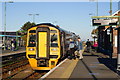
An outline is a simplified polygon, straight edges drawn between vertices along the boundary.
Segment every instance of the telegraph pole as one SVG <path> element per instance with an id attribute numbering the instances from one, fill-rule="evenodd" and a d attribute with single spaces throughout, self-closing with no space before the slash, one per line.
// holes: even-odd
<path id="1" fill-rule="evenodd" d="M 91 2 L 96 2 L 96 16 L 98 16 L 98 0 L 88 0 Z"/>

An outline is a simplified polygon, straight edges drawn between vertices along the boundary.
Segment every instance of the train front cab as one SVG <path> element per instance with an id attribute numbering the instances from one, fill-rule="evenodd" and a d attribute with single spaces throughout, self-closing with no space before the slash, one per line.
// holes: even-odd
<path id="1" fill-rule="evenodd" d="M 41 26 L 39 27 L 34 27 L 28 30 L 28 34 L 27 39 L 28 39 L 27 41 L 27 45 L 26 49 L 27 54 L 26 54 L 28 59 L 31 66 L 34 70 L 49 70 L 56 66 L 57 63 L 59 58 L 60 58 L 60 41 L 59 30 L 53 27 L 49 27 Z"/>

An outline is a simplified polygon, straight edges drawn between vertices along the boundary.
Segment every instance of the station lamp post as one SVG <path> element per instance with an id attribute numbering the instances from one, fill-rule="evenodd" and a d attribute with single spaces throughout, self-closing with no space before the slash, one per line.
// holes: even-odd
<path id="1" fill-rule="evenodd" d="M 110 12 L 109 12 L 111 16 L 112 14 L 112 0 L 110 0 Z"/>
<path id="2" fill-rule="evenodd" d="M 97 5 L 96 10 L 96 14 L 98 17 L 98 0 L 96 0 L 96 7 Z"/>
<path id="3" fill-rule="evenodd" d="M 13 1 L 7 1 L 9 2 L 4 2 L 4 50 L 6 50 L 5 46 L 5 42 L 6 38 L 5 40 L 6 36 L 5 38 L 6 32 L 6 7 L 7 9 L 6 4 L 9 3 L 13 3 Z"/>
<path id="4" fill-rule="evenodd" d="M 28 14 L 29 16 L 33 16 L 33 22 L 35 22 L 35 16 L 39 16 L 39 14 Z"/>
<path id="5" fill-rule="evenodd" d="M 90 0 L 88 1 L 92 2 L 96 1 L 96 16 L 98 16 L 98 0 Z"/>

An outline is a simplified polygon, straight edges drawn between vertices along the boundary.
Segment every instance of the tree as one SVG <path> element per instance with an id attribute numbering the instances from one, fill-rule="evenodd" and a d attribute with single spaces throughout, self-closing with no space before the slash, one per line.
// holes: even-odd
<path id="1" fill-rule="evenodd" d="M 21 27 L 21 31 L 26 31 L 30 28 L 36 24 L 34 23 L 32 23 L 28 21 L 29 22 L 27 22 Z"/>
<path id="2" fill-rule="evenodd" d="M 28 21 L 29 22 L 27 22 L 22 26 L 20 30 L 17 31 L 17 34 L 23 36 L 27 34 L 27 30 L 33 26 L 37 24 L 33 23 L 32 23 Z"/>
<path id="3" fill-rule="evenodd" d="M 21 35 L 21 39 L 25 41 L 25 45 L 26 44 L 27 38 L 27 30 L 33 26 L 37 24 L 33 23 L 32 23 L 28 21 L 28 22 L 25 23 L 21 28 L 21 29 L 16 32 L 16 35 Z"/>
<path id="4" fill-rule="evenodd" d="M 28 21 L 29 22 L 27 22 L 22 26 L 20 30 L 17 31 L 18 34 L 22 36 L 26 35 L 27 34 L 27 30 L 33 26 L 37 24 L 33 23 L 32 23 Z"/>

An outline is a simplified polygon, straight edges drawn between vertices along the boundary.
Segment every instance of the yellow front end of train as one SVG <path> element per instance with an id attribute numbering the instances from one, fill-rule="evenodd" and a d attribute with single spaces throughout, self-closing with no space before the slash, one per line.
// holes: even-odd
<path id="1" fill-rule="evenodd" d="M 61 53 L 60 55 L 60 47 L 61 49 L 60 44 L 60 32 L 57 28 L 49 26 L 50 25 L 38 25 L 36 26 L 35 26 L 29 29 L 27 35 L 27 42 L 26 51 L 26 55 L 32 68 L 35 70 L 49 70 L 56 66 L 60 57 Z"/>

